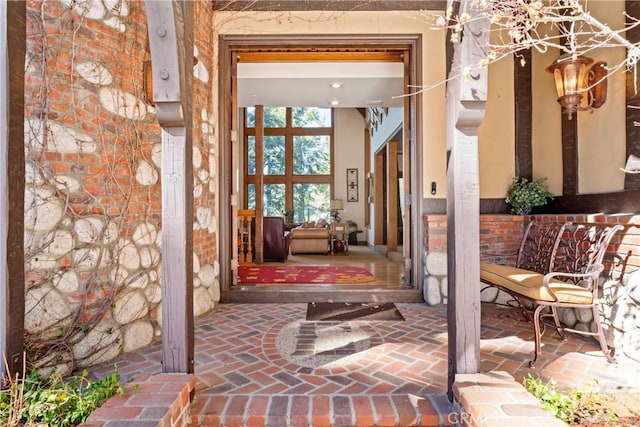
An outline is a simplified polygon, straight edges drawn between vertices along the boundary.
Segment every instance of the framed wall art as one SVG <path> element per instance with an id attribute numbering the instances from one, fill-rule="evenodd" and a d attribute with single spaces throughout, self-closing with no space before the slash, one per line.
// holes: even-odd
<path id="1" fill-rule="evenodd" d="M 347 168 L 347 202 L 358 202 L 358 168 Z"/>

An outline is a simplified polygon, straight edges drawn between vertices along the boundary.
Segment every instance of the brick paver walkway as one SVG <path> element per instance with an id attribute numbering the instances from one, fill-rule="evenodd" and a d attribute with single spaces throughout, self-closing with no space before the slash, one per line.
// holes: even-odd
<path id="1" fill-rule="evenodd" d="M 280 426 L 371 426 L 448 425 L 456 420 L 446 396 L 447 372 L 446 307 L 429 307 L 424 304 L 398 304 L 406 321 L 305 322 L 306 304 L 226 304 L 197 322 L 195 336 L 196 397 L 191 410 L 190 425 L 227 426 L 259 425 Z M 535 369 L 526 366 L 533 352 L 531 325 L 519 319 L 516 310 L 483 304 L 481 356 L 481 372 L 506 371 L 520 381 L 529 373 L 557 381 L 561 388 L 580 387 L 595 391 L 623 393 L 640 392 L 640 364 L 622 358 L 615 364 L 608 364 L 593 342 L 574 336 L 562 343 L 550 330 L 543 339 L 543 353 Z M 146 349 L 125 356 L 117 362 L 123 376 L 160 372 L 160 345 L 156 344 Z"/>

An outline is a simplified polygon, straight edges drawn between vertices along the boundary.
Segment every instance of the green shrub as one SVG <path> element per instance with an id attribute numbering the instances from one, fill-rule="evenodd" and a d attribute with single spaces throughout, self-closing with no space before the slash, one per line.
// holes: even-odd
<path id="1" fill-rule="evenodd" d="M 542 206 L 554 198 L 554 194 L 549 192 L 544 182 L 547 178 L 538 178 L 530 181 L 526 178 L 522 178 L 514 177 L 511 185 L 508 190 L 505 200 L 505 202 L 511 206 L 510 213 L 520 215 L 525 215 L 530 213 L 533 207 Z"/>
<path id="2" fill-rule="evenodd" d="M 529 392 L 533 394 L 541 403 L 543 409 L 552 412 L 556 418 L 560 419 L 568 423 L 575 423 L 582 419 L 588 419 L 595 416 L 605 415 L 609 421 L 614 421 L 618 418 L 615 413 L 611 411 L 607 411 L 603 414 L 596 395 L 592 393 L 587 394 L 577 390 L 572 390 L 567 393 L 560 392 L 555 381 L 551 380 L 545 385 L 540 378 L 536 378 L 532 374 L 528 374 L 528 376 L 523 380 L 523 384 Z"/>
<path id="3" fill-rule="evenodd" d="M 0 425 L 15 426 L 23 425 L 74 426 L 84 422 L 90 414 L 107 399 L 117 393 L 122 394 L 124 390 L 120 383 L 120 375 L 115 365 L 114 370 L 104 378 L 96 381 L 89 380 L 86 369 L 80 376 L 64 378 L 58 373 L 54 373 L 50 378 L 45 381 L 34 371 L 21 380 L 9 379 L 6 390 L 0 390 Z"/>

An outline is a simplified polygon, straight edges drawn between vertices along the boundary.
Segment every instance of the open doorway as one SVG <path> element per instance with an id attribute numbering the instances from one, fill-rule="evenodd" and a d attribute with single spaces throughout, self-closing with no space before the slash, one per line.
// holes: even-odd
<path id="1" fill-rule="evenodd" d="M 369 192 L 369 177 L 374 176 L 374 151 L 371 145 L 377 132 L 383 138 L 389 127 L 403 136 L 394 140 L 407 155 L 393 158 L 401 163 L 396 169 L 393 190 L 386 189 L 384 197 L 395 193 L 395 205 L 402 203 L 402 208 L 392 215 L 397 221 L 392 227 L 403 234 L 394 240 L 401 241 L 401 269 L 395 289 L 361 288 L 357 291 L 350 290 L 350 296 L 359 300 L 386 298 L 397 302 L 405 300 L 415 301 L 420 299 L 421 270 L 418 239 L 411 231 L 419 212 L 420 200 L 412 200 L 412 195 L 421 194 L 420 170 L 414 159 L 421 158 L 415 141 L 417 101 L 414 97 L 404 96 L 412 85 L 416 85 L 419 37 L 396 38 L 371 36 L 345 39 L 338 37 L 309 41 L 289 37 L 277 40 L 224 37 L 221 43 L 221 131 L 229 143 L 222 145 L 220 171 L 224 179 L 221 183 L 221 226 L 221 285 L 223 301 L 263 301 L 273 299 L 274 292 L 259 293 L 259 289 L 237 286 L 237 270 L 239 246 L 245 244 L 238 236 L 237 212 L 239 208 L 257 211 L 256 217 L 281 214 L 290 227 L 307 221 L 311 206 L 314 216 L 325 215 L 328 223 L 333 219 L 334 211 L 349 205 L 351 218 L 357 217 L 362 235 L 355 237 L 369 247 L 375 246 L 373 226 L 388 221 L 389 215 L 376 217 L 377 206 L 388 202 Z M 323 104 L 310 100 L 292 101 L 292 94 L 312 96 L 314 89 L 302 72 L 278 79 L 274 74 L 270 80 L 263 77 L 279 67 L 290 72 L 301 65 L 318 72 L 330 64 L 353 69 L 363 66 L 373 68 L 379 64 L 400 67 L 400 89 L 389 88 L 399 106 L 386 105 L 376 97 L 370 96 L 358 104 L 329 105 L 336 97 L 329 72 L 322 85 Z M 325 133 L 330 161 L 328 170 L 316 176 L 309 173 L 296 175 L 295 167 L 288 169 L 295 156 L 296 114 L 314 109 L 326 110 L 331 118 L 331 126 L 312 126 L 311 135 Z M 356 167 L 352 167 L 354 158 L 349 142 L 339 141 L 339 124 L 349 114 L 359 116 L 362 145 L 369 151 L 361 151 Z M 282 168 L 263 167 L 264 151 L 266 146 L 280 148 L 283 154 Z M 291 291 L 290 296 L 306 302 L 316 294 L 327 294 L 316 289 L 305 287 L 296 289 L 279 288 L 277 293 Z M 314 206 L 297 203 L 306 187 L 324 194 L 325 201 Z M 259 257 L 262 249 L 258 241 L 263 231 L 261 220 L 256 218 L 252 230 L 255 239 L 253 256 Z M 281 109 L 283 121 L 279 129 L 264 126 L 264 117 L 274 115 L 274 109 Z M 398 187 L 399 171 L 416 171 Z M 256 70 L 263 74 L 262 80 L 242 80 Z M 279 99 L 275 101 L 260 97 L 262 88 Z M 342 289 L 331 290 L 332 299 L 338 298 Z M 334 251 L 329 237 L 328 251 Z M 295 89 L 297 83 L 302 83 L 303 87 Z M 324 263 L 337 258 L 325 258 Z"/>

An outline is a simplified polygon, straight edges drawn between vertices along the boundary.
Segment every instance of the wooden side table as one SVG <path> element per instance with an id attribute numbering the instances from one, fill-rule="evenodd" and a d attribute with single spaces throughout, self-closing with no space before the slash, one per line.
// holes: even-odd
<path id="1" fill-rule="evenodd" d="M 335 254 L 336 241 L 341 241 L 344 246 L 344 253 L 347 254 L 349 247 L 349 228 L 346 223 L 338 222 L 333 222 L 329 225 L 330 237 L 330 246 L 331 254 Z"/>

